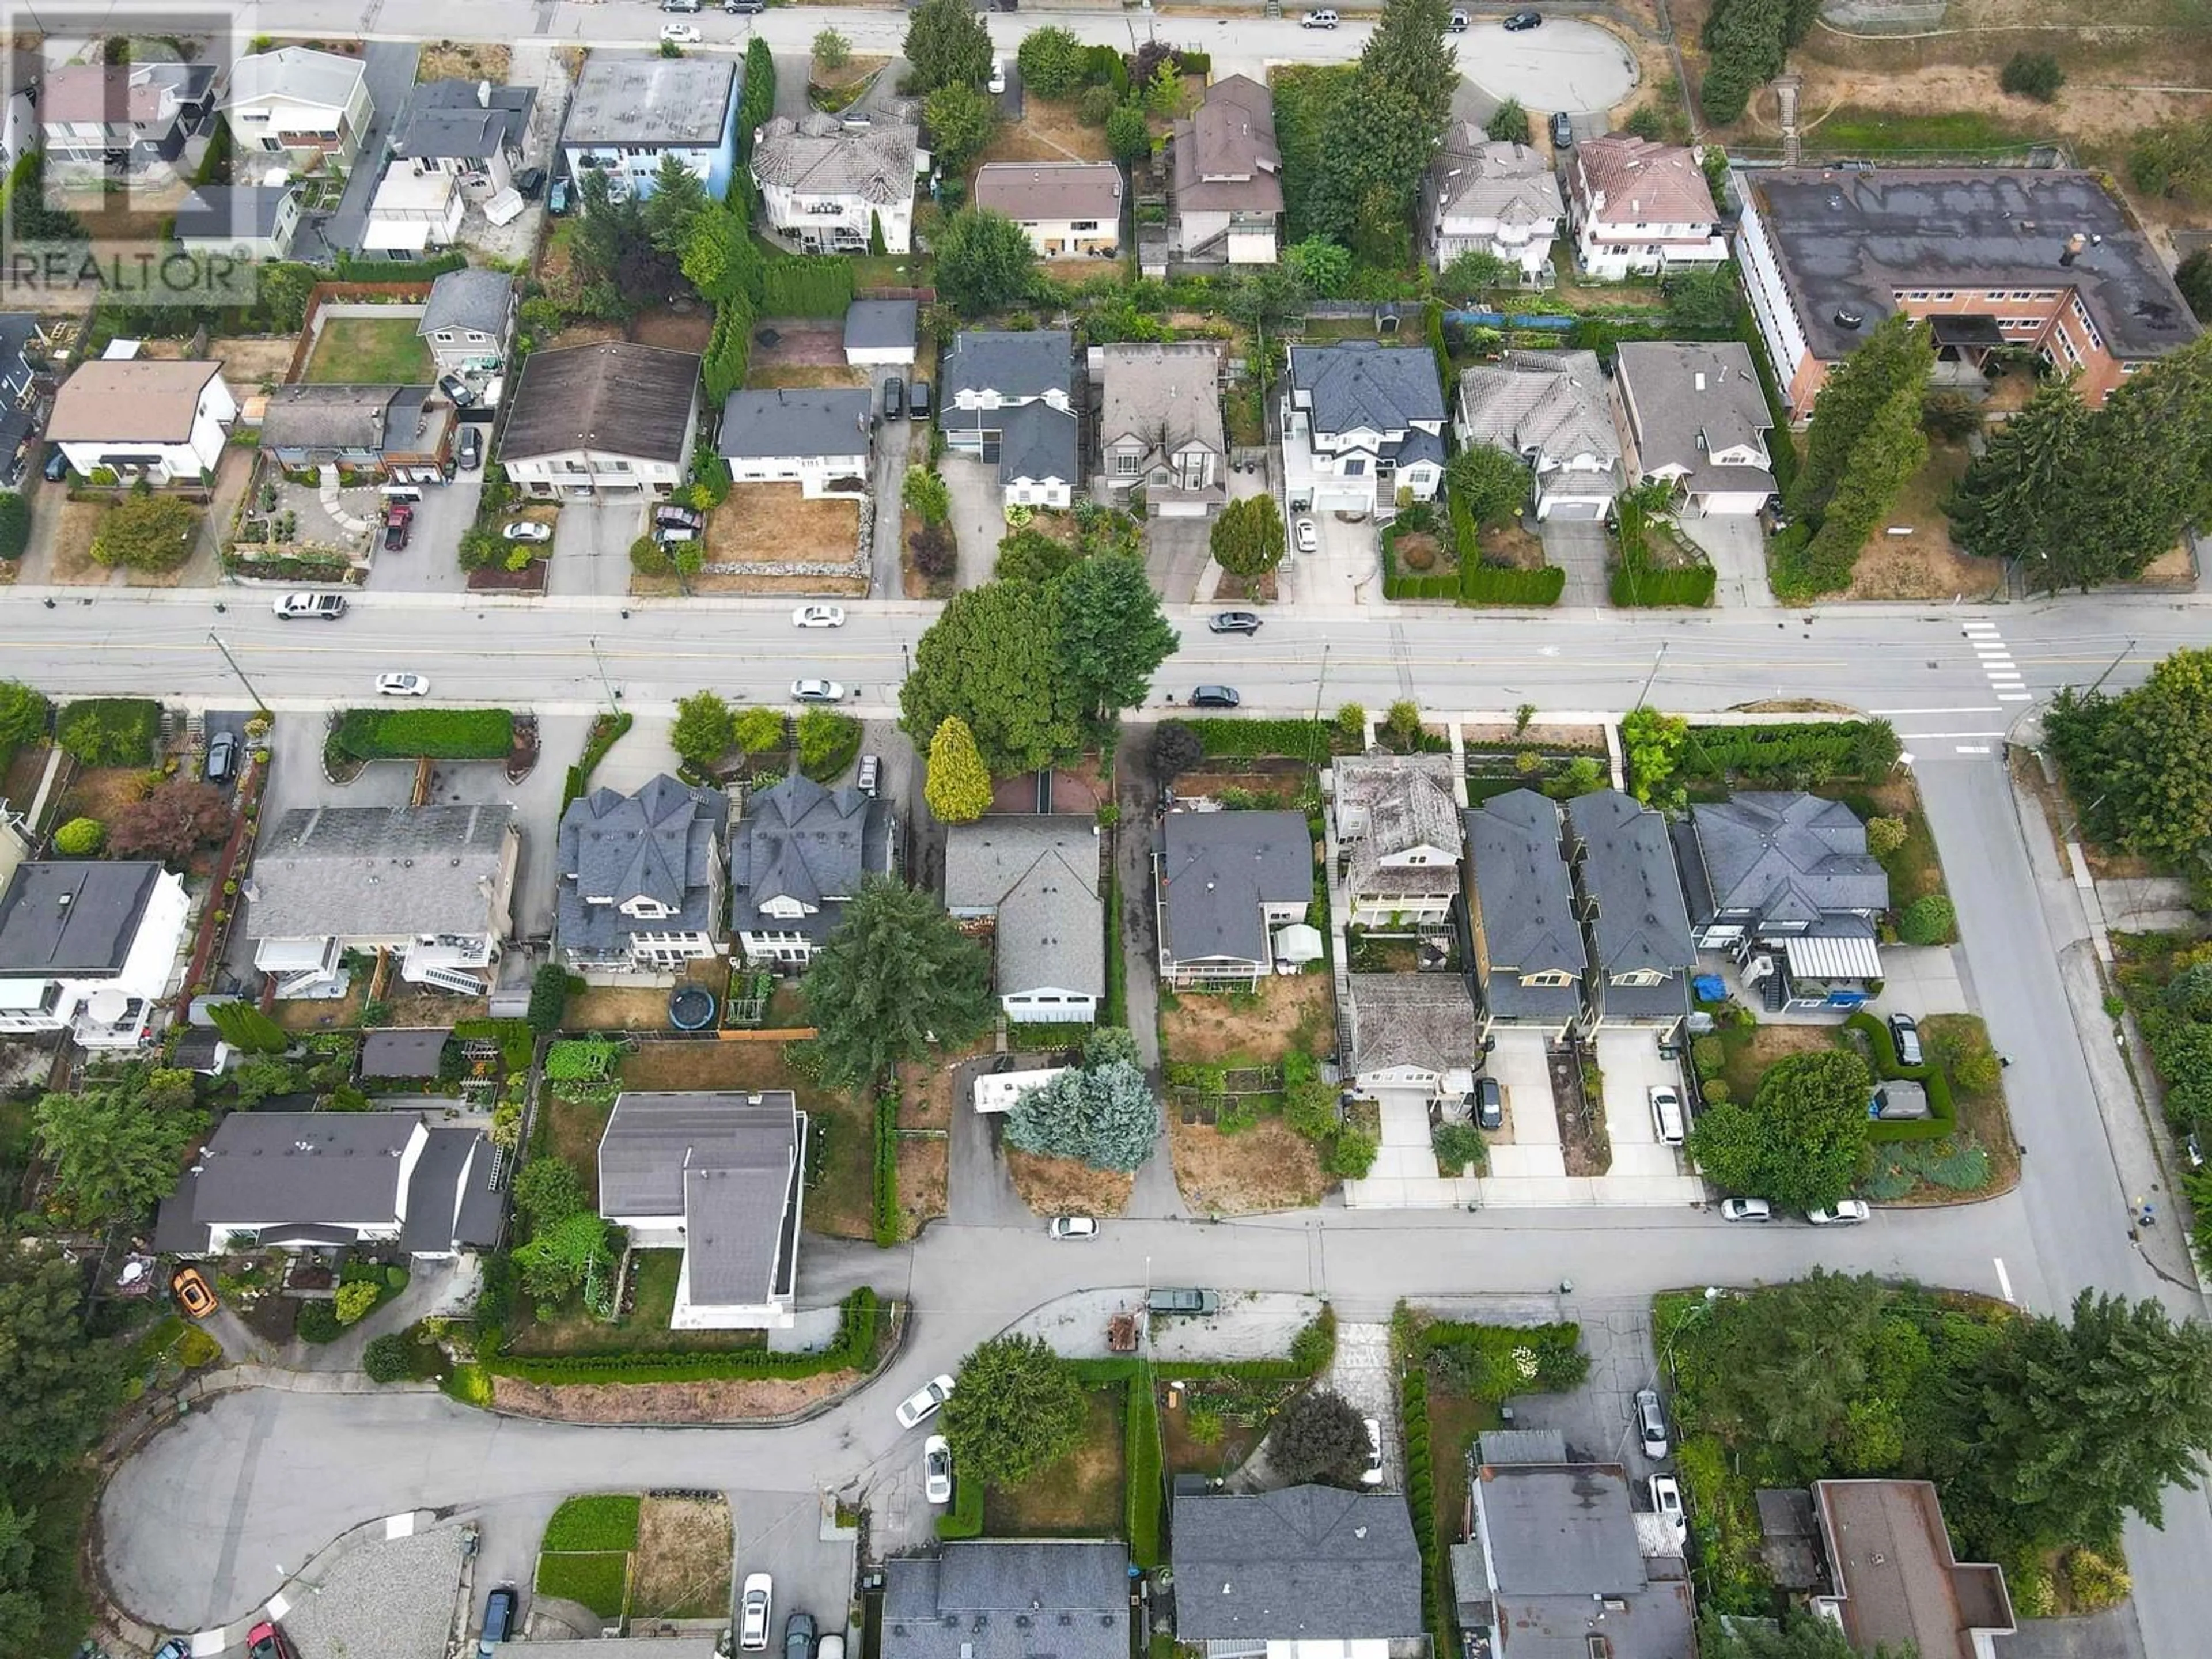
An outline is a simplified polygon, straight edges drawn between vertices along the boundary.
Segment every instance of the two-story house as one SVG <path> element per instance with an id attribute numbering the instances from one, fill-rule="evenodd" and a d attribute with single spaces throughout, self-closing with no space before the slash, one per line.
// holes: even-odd
<path id="1" fill-rule="evenodd" d="M 795 772 L 768 787 L 749 793 L 732 832 L 730 864 L 732 929 L 747 963 L 803 969 L 843 917 L 844 908 L 866 877 L 891 872 L 897 829 L 891 805 L 848 785 L 830 789 Z"/>
<path id="2" fill-rule="evenodd" d="M 1401 934 L 1435 929 L 1446 923 L 1460 890 L 1461 830 L 1449 757 L 1440 755 L 1346 757 L 1334 763 L 1333 811 L 1339 868 L 1352 926 Z"/>
<path id="3" fill-rule="evenodd" d="M 1174 1617 L 1176 1644 L 1221 1659 L 1367 1658 L 1426 1654 L 1421 1556 L 1407 1504 L 1397 1492 L 1306 1484 L 1260 1492 L 1177 1492 L 1171 1500 L 1171 1564 L 1177 1586 Z"/>
<path id="4" fill-rule="evenodd" d="M 471 81 L 447 79 L 416 84 L 391 136 L 391 152 L 395 162 L 423 162 L 457 177 L 486 198 L 509 188 L 520 162 L 537 93 L 532 87 L 496 85 L 487 80 Z"/>
<path id="5" fill-rule="evenodd" d="M 500 459 L 510 479 L 532 497 L 559 499 L 625 498 L 648 495 L 663 500 L 686 480 L 698 419 L 700 357 L 694 354 L 635 343 L 612 342 L 533 352 L 526 361 L 519 384 L 507 393 L 509 411 L 500 444 Z"/>
<path id="6" fill-rule="evenodd" d="M 1490 140 L 1473 122 L 1454 122 L 1423 179 L 1422 218 L 1430 259 L 1440 271 L 1467 252 L 1486 253 L 1514 265 L 1524 287 L 1547 285 L 1552 279 L 1551 249 L 1566 209 L 1549 159 L 1526 143 Z"/>
<path id="7" fill-rule="evenodd" d="M 976 170 L 970 196 L 975 208 L 1001 213 L 1023 228 L 1037 256 L 1045 258 L 1111 258 L 1118 252 L 1125 192 L 1123 172 L 1116 162 L 993 162 Z"/>
<path id="8" fill-rule="evenodd" d="M 949 830 L 945 857 L 945 901 L 948 914 L 964 925 L 989 925 L 993 943 L 994 982 L 1005 1015 L 1011 1023 L 1092 1023 L 1105 994 L 1106 930 L 1097 828 L 1091 819 L 1073 814 L 992 814 Z"/>
<path id="9" fill-rule="evenodd" d="M 74 471 L 88 476 L 104 467 L 128 483 L 142 478 L 155 485 L 212 474 L 222 457 L 229 424 L 238 414 L 237 404 L 222 377 L 222 362 L 131 358 L 83 362 L 58 389 L 46 428 L 46 441 L 62 449 Z"/>
<path id="10" fill-rule="evenodd" d="M 1727 262 L 1729 252 L 1721 216 L 1695 150 L 1624 135 L 1582 140 L 1571 150 L 1570 197 L 1578 264 L 1589 274 L 1607 280 L 1663 274 L 1684 268 L 1715 268 Z"/>
<path id="11" fill-rule="evenodd" d="M 179 951 L 185 941 L 189 903 L 181 878 L 153 861 L 19 861 L 0 884 L 0 1036 L 67 1032 L 83 1048 L 100 1050 L 135 1048 L 154 1039 L 160 1006 L 180 975 Z M 11 854 L 22 849 L 13 823 L 0 823 L 0 834 Z"/>
<path id="12" fill-rule="evenodd" d="M 1488 1021 L 1541 1030 L 1552 1037 L 1563 1036 L 1582 1014 L 1588 959 L 1563 847 L 1562 815 L 1557 803 L 1532 791 L 1518 788 L 1493 798 L 1461 815 L 1468 856 L 1464 890 L 1468 961 Z"/>
<path id="13" fill-rule="evenodd" d="M 469 204 L 458 176 L 430 160 L 393 160 L 375 185 L 361 236 L 361 251 L 386 259 L 406 259 L 435 254 L 453 246 L 459 240 Z"/>
<path id="14" fill-rule="evenodd" d="M 687 963 L 722 954 L 724 869 L 722 841 L 729 809 L 726 795 L 661 774 L 628 796 L 603 787 L 571 801 L 561 818 L 556 845 L 555 942 L 564 966 L 594 983 L 672 983 Z"/>
<path id="15" fill-rule="evenodd" d="M 438 373 L 495 372 L 502 367 L 514 331 L 518 306 L 514 280 L 506 273 L 482 267 L 470 267 L 442 273 L 433 282 L 416 332 L 429 347 Z"/>
<path id="16" fill-rule="evenodd" d="M 1302 922 L 1314 897 L 1313 848 L 1305 817 L 1294 811 L 1172 811 L 1164 816 L 1155 831 L 1153 860 L 1160 975 L 1176 988 L 1221 989 L 1251 988 L 1273 970 L 1274 930 Z"/>
<path id="17" fill-rule="evenodd" d="M 798 483 L 803 499 L 838 496 L 857 499 L 866 492 L 872 433 L 872 394 L 866 388 L 774 389 L 732 391 L 725 402 L 715 445 L 736 483 Z"/>
<path id="18" fill-rule="evenodd" d="M 1208 87 L 1202 104 L 1188 118 L 1176 122 L 1171 138 L 1172 170 L 1168 252 L 1179 262 L 1224 262 L 1231 265 L 1273 264 L 1277 261 L 1284 203 L 1281 157 L 1273 121 L 1272 94 L 1265 85 L 1242 74 L 1225 76 Z"/>
<path id="19" fill-rule="evenodd" d="M 289 46 L 242 58 L 235 64 L 223 110 L 238 150 L 249 153 L 319 155 L 340 167 L 354 162 L 374 111 L 362 58 Z"/>
<path id="20" fill-rule="evenodd" d="M 596 51 L 588 57 L 575 85 L 560 140 L 570 178 L 580 180 L 587 171 L 601 172 L 616 196 L 647 197 L 663 160 L 672 155 L 702 182 L 709 196 L 719 201 L 726 194 L 736 161 L 736 121 L 742 82 L 741 66 L 734 58 L 708 57 L 622 57 Z"/>
<path id="21" fill-rule="evenodd" d="M 1218 512 L 1227 501 L 1225 434 L 1218 388 L 1220 351 L 1213 342 L 1173 343 L 1115 343 L 1090 348 L 1091 379 L 1103 388 L 1097 423 L 1105 486 L 1118 497 L 1141 489 L 1146 512 L 1154 516 L 1201 517 Z"/>
<path id="22" fill-rule="evenodd" d="M 859 254 L 869 252 L 877 235 L 888 254 L 904 255 L 912 251 L 912 222 L 916 177 L 929 166 L 917 125 L 908 121 L 881 118 L 866 126 L 848 126 L 836 115 L 813 111 L 798 121 L 777 116 L 757 131 L 750 167 L 761 195 L 763 226 L 787 247 L 802 253 Z"/>
<path id="23" fill-rule="evenodd" d="M 1662 478 L 1675 487 L 1689 515 L 1746 515 L 1758 513 L 1777 489 L 1766 441 L 1772 421 L 1747 348 L 1739 341 L 1715 343 L 1626 343 L 1618 349 L 1612 389 L 1628 479 L 1637 483 Z"/>
<path id="24" fill-rule="evenodd" d="M 61 184 L 88 178 L 144 174 L 155 167 L 176 162 L 195 124 L 204 118 L 212 101 L 216 70 L 210 64 L 72 64 L 46 74 L 38 91 L 37 104 L 49 180 Z"/>
<path id="25" fill-rule="evenodd" d="M 522 840 L 512 805 L 297 808 L 282 815 L 240 889 L 246 901 L 243 926 L 258 969 L 275 980 L 280 998 L 343 995 L 349 977 L 341 960 L 348 951 L 395 952 L 400 978 L 407 983 L 480 997 L 489 990 L 513 927 L 513 898 Z"/>
<path id="26" fill-rule="evenodd" d="M 1594 351 L 1510 349 L 1498 362 L 1473 365 L 1460 374 L 1455 424 L 1462 448 L 1485 444 L 1518 456 L 1531 467 L 1535 519 L 1602 519 L 1623 486 L 1622 449 L 1605 380 Z"/>
<path id="27" fill-rule="evenodd" d="M 1401 488 L 1419 501 L 1434 498 L 1441 483 L 1446 454 L 1443 431 L 1448 416 L 1435 356 L 1427 348 L 1393 347 L 1351 339 L 1324 346 L 1291 346 L 1281 413 L 1285 488 L 1292 510 L 1368 514 L 1392 509 Z"/>
<path id="28" fill-rule="evenodd" d="M 1661 814 L 1620 791 L 1607 789 L 1577 797 L 1567 804 L 1566 817 L 1590 969 L 1589 1025 L 1629 1024 L 1672 1028 L 1687 1016 L 1690 978 L 1697 957 L 1666 823 Z"/>
<path id="29" fill-rule="evenodd" d="M 1064 329 L 1026 331 L 963 331 L 957 335 L 940 369 L 939 423 L 949 448 L 995 467 L 1005 503 L 1059 507 L 1069 506 L 1080 470 L 1077 416 L 1072 403 L 1073 335 Z"/>

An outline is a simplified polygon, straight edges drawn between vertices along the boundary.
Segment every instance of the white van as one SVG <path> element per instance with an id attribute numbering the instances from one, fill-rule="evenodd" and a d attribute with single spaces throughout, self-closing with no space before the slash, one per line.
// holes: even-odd
<path id="1" fill-rule="evenodd" d="M 1650 1105 L 1656 1134 L 1662 1142 L 1673 1146 L 1680 1146 L 1685 1139 L 1685 1125 L 1682 1104 L 1679 1093 L 1674 1088 L 1656 1085 L 1649 1089 Z"/>
<path id="2" fill-rule="evenodd" d="M 993 94 L 1001 94 L 1006 92 L 1007 85 L 1005 61 L 1003 58 L 994 56 L 992 59 L 987 89 Z"/>

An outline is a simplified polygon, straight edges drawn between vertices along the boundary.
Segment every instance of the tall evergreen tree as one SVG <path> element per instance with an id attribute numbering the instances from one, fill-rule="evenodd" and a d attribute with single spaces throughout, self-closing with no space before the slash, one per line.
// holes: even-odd
<path id="1" fill-rule="evenodd" d="M 988 76 L 993 51 L 990 35 L 969 0 L 924 0 L 913 12 L 902 52 L 913 68 L 916 90 L 925 95 L 944 86 L 954 84 L 981 85 Z"/>
<path id="2" fill-rule="evenodd" d="M 1909 382 L 1896 388 L 1860 431 L 1848 457 L 1844 474 L 1827 503 L 1806 555 L 1807 573 L 1816 589 L 1836 592 L 1848 586 L 1860 551 L 1905 486 L 1926 460 L 1928 444 L 1919 423 L 1923 386 Z"/>
<path id="3" fill-rule="evenodd" d="M 2097 524 L 2104 557 L 2088 574 L 2133 577 L 2152 560 L 2173 549 L 2187 525 L 2212 511 L 2212 336 L 2204 336 L 2159 360 L 2155 364 L 2126 380 L 2109 397 L 2092 429 L 2086 470 L 2096 484 L 2102 509 Z"/>
<path id="4" fill-rule="evenodd" d="M 1792 23 L 1793 0 L 1719 0 L 1708 17 L 1702 38 L 1709 59 L 1699 101 L 1709 120 L 1723 125 L 1740 118 L 1753 88 L 1779 75 L 1784 62 L 1785 36 Z"/>
<path id="5" fill-rule="evenodd" d="M 844 916 L 817 955 L 804 980 L 825 1081 L 837 1088 L 864 1088 L 883 1078 L 895 1062 L 920 1058 L 933 1047 L 962 1048 L 988 1025 L 993 1011 L 988 957 L 978 942 L 962 934 L 934 896 L 892 877 L 868 876 L 845 907 Z"/>
<path id="6" fill-rule="evenodd" d="M 1358 61 L 1360 74 L 1403 91 L 1430 124 L 1432 131 L 1440 131 L 1450 115 L 1451 101 L 1460 79 L 1455 47 L 1445 44 L 1449 15 L 1449 0 L 1387 0 Z"/>
<path id="7" fill-rule="evenodd" d="M 1057 653 L 1061 677 L 1077 708 L 1087 718 L 1108 717 L 1145 702 L 1153 673 L 1176 649 L 1179 637 L 1165 618 L 1140 556 L 1113 552 L 1085 558 L 1057 579 L 1054 585 L 1058 629 Z"/>
<path id="8" fill-rule="evenodd" d="M 1849 469 L 1851 453 L 1869 424 L 1903 387 L 1911 387 L 1917 399 L 1927 383 L 1933 364 L 1925 327 L 1901 311 L 1885 319 L 1845 360 L 1831 369 L 1817 397 L 1812 415 L 1807 453 L 1792 491 L 1790 507 L 1796 516 L 1817 518 L 1824 510 Z"/>
<path id="9" fill-rule="evenodd" d="M 1990 430 L 1984 453 L 1972 462 L 1947 506 L 1956 544 L 1974 556 L 2017 561 L 2030 587 L 2051 592 L 2069 579 L 2081 542 L 2092 538 L 2096 493 L 2084 469 L 2093 416 L 2068 380 L 2040 386 L 2027 406 Z"/>

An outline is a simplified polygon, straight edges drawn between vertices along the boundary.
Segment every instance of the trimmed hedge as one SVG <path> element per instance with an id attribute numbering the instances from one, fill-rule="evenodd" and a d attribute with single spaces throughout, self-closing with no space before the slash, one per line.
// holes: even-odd
<path id="1" fill-rule="evenodd" d="M 852 302 L 854 293 L 854 266 L 850 261 L 793 255 L 769 260 L 763 267 L 761 296 L 756 314 L 761 317 L 842 317 Z"/>
<path id="2" fill-rule="evenodd" d="M 479 1362 L 487 1373 L 546 1385 L 694 1382 L 747 1377 L 802 1378 L 846 1370 L 871 1370 L 876 1358 L 879 1304 L 875 1291 L 864 1285 L 852 1292 L 842 1304 L 838 1335 L 832 1346 L 817 1352 L 785 1353 L 752 1348 L 719 1352 L 625 1352 L 537 1358 L 497 1355 Z"/>
<path id="3" fill-rule="evenodd" d="M 1533 570 L 1462 562 L 1460 575 L 1460 596 L 1462 605 L 1549 606 L 1558 603 L 1564 588 L 1565 570 L 1553 565 Z"/>
<path id="4" fill-rule="evenodd" d="M 951 1541 L 981 1537 L 984 1522 L 984 1482 L 979 1479 L 962 1478 L 956 1470 L 952 1502 L 946 1512 L 937 1518 L 936 1530 L 939 1539 Z"/>
<path id="5" fill-rule="evenodd" d="M 1923 1085 L 1932 1115 L 1928 1120 L 1873 1121 L 1869 1128 L 1869 1139 L 1876 1144 L 1940 1139 L 1956 1133 L 1956 1108 L 1949 1081 L 1939 1066 L 1931 1061 L 1917 1067 L 1907 1067 L 1899 1061 L 1887 1024 L 1861 1010 L 1846 1018 L 1844 1026 L 1867 1040 L 1872 1051 L 1874 1072 L 1879 1080 L 1912 1080 Z"/>
<path id="6" fill-rule="evenodd" d="M 1195 718 L 1182 721 L 1200 739 L 1206 759 L 1283 757 L 1312 760 L 1329 755 L 1334 723 L 1306 719 Z"/>
<path id="7" fill-rule="evenodd" d="M 1612 602 L 1619 607 L 1652 607 L 1672 606 L 1707 607 L 1713 604 L 1717 574 L 1710 564 L 1681 568 L 1656 569 L 1645 562 L 1623 560 L 1613 566 L 1610 584 Z"/>
<path id="8" fill-rule="evenodd" d="M 900 1223 L 897 1184 L 897 1150 L 896 1121 L 899 1097 L 895 1091 L 879 1096 L 875 1104 L 873 1123 L 873 1239 L 879 1248 L 889 1248 L 899 1242 Z"/>
<path id="9" fill-rule="evenodd" d="M 579 762 L 567 769 L 560 811 L 564 814 L 568 805 L 588 791 L 590 776 L 614 744 L 633 727 L 634 715 L 626 711 L 614 715 L 600 715 L 595 719 Z"/>
<path id="10" fill-rule="evenodd" d="M 92 698 L 71 702 L 60 712 L 55 738 L 63 751 L 88 767 L 149 765 L 155 756 L 161 725 L 161 706 L 155 700 L 131 698 Z"/>
<path id="11" fill-rule="evenodd" d="M 1126 1525 L 1132 1559 L 1139 1568 L 1148 1569 L 1162 1565 L 1160 1533 L 1164 1490 L 1157 1398 L 1148 1378 L 1140 1376 L 1133 1379 L 1126 1388 L 1125 1453 Z"/>
<path id="12" fill-rule="evenodd" d="M 399 709 L 355 708 L 344 712 L 332 732 L 331 744 L 343 753 L 359 760 L 394 759 L 507 759 L 514 744 L 514 716 L 508 709 Z"/>
<path id="13" fill-rule="evenodd" d="M 1460 591 L 1460 579 L 1456 573 L 1409 574 L 1401 572 L 1397 562 L 1395 544 L 1399 526 L 1395 522 L 1384 530 L 1379 542 L 1383 592 L 1386 599 L 1457 600 Z"/>
<path id="14" fill-rule="evenodd" d="M 1121 1028 L 1127 1025 L 1127 971 L 1119 921 L 1121 911 L 1117 860 L 1110 856 L 1108 860 L 1103 921 L 1106 933 L 1106 978 L 1104 1024 Z"/>
<path id="15" fill-rule="evenodd" d="M 1879 777 L 1893 767 L 1899 751 L 1896 734 L 1886 720 L 1826 722 L 1743 726 L 1692 726 L 1677 761 L 1678 770 L 1686 776 L 1720 778 L 1735 775 L 1753 779 L 1778 777 L 1799 769 L 1822 768 L 1832 776 Z"/>
<path id="16" fill-rule="evenodd" d="M 1425 1375 L 1416 1367 L 1401 1375 L 1400 1407 L 1407 1461 L 1405 1488 L 1421 1565 L 1422 1601 L 1436 1653 L 1453 1651 L 1452 1621 L 1445 1576 L 1440 1570 L 1436 1524 L 1432 1449 L 1427 1407 Z"/>

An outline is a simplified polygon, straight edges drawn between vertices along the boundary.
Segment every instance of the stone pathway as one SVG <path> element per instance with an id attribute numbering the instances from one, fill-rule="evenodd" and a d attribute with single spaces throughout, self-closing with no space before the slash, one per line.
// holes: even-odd
<path id="1" fill-rule="evenodd" d="M 351 534 L 366 535 L 372 530 L 372 525 L 348 510 L 343 504 L 338 469 L 333 465 L 325 464 L 319 471 L 319 496 L 325 512 L 339 528 Z"/>

